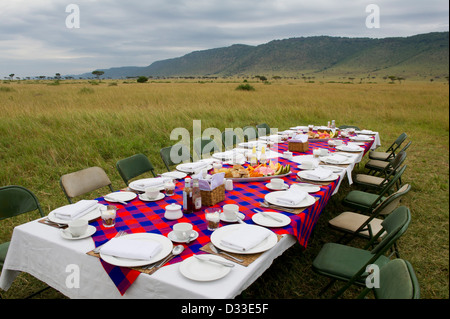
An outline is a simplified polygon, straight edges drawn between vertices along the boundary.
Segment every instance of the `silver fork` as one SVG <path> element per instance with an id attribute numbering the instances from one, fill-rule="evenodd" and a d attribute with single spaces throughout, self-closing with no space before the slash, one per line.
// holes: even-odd
<path id="1" fill-rule="evenodd" d="M 219 254 L 223 254 L 235 260 L 240 263 L 241 263 L 243 262 L 244 261 L 231 255 L 226 253 L 226 252 L 223 251 L 216 247 L 211 243 L 210 244 L 210 248 L 214 253 Z"/>
<path id="2" fill-rule="evenodd" d="M 92 251 L 95 253 L 99 253 L 102 246 L 109 242 L 110 241 L 108 241 L 103 244 L 97 247 Z M 116 238 L 127 234 L 125 231 L 120 231 L 112 238 Z"/>

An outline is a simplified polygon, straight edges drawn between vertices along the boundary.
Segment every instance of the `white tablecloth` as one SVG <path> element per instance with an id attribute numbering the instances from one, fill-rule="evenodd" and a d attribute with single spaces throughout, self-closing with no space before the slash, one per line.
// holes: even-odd
<path id="1" fill-rule="evenodd" d="M 97 258 L 86 254 L 95 247 L 92 238 L 76 240 L 65 240 L 60 234 L 60 230 L 38 222 L 33 221 L 14 228 L 13 234 L 6 261 L 0 276 L 0 288 L 6 290 L 10 287 L 13 281 L 20 272 L 25 272 L 30 274 L 54 288 L 69 298 L 97 299 L 102 298 L 142 298 L 201 299 L 205 298 L 222 299 L 234 298 L 254 282 L 271 264 L 274 259 L 279 256 L 287 249 L 296 243 L 295 237 L 288 235 L 283 237 L 276 245 L 247 267 L 236 264 L 227 276 L 215 281 L 207 282 L 198 282 L 187 279 L 178 270 L 180 263 L 165 266 L 151 275 L 141 274 L 122 297 L 119 292 Z M 79 288 L 73 286 L 72 278 L 75 273 L 74 269 L 79 270 Z"/>

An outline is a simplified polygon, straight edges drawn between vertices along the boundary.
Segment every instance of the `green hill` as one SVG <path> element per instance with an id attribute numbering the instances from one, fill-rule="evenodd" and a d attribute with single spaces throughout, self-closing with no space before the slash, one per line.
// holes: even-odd
<path id="1" fill-rule="evenodd" d="M 117 78 L 129 76 L 178 77 L 201 76 L 250 76 L 254 75 L 299 77 L 306 76 L 384 76 L 393 75 L 411 78 L 442 77 L 448 76 L 449 68 L 449 32 L 436 32 L 408 37 L 382 38 L 384 39 L 332 37 L 326 36 L 293 38 L 281 40 L 276 40 L 256 46 L 238 44 L 227 47 L 192 52 L 182 57 L 159 61 L 155 62 L 147 67 L 126 67 L 103 70 L 106 77 Z"/>

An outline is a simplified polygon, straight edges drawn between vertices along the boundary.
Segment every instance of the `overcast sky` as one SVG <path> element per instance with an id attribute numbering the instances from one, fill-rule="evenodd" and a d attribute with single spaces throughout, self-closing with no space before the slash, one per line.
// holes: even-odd
<path id="1" fill-rule="evenodd" d="M 325 35 L 333 36 L 381 38 L 399 36 L 408 36 L 424 33 L 449 30 L 449 0 L 226 0 L 0 0 L 0 80 L 12 73 L 19 77 L 62 74 L 79 74 L 97 69 L 125 66 L 146 66 L 155 61 L 181 56 L 193 51 L 228 46 L 235 44 L 259 45 L 277 39 Z M 368 4 L 376 4 L 379 9 L 379 28 L 367 28 L 365 19 L 375 11 L 365 12 Z M 69 4 L 75 4 L 79 10 L 79 14 L 71 8 Z M 377 20 L 369 19 L 372 24 Z"/>

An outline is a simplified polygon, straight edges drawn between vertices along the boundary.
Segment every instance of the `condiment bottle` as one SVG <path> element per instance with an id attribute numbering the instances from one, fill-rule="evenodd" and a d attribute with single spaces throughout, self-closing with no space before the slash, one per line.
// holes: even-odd
<path id="1" fill-rule="evenodd" d="M 193 181 L 192 194 L 193 210 L 196 211 L 202 210 L 201 209 L 202 205 L 200 189 L 199 188 L 199 183 L 198 179 L 194 179 Z"/>
<path id="2" fill-rule="evenodd" d="M 185 181 L 185 185 L 183 191 L 183 212 L 187 214 L 193 213 L 193 197 L 192 199 L 193 194 L 191 186 L 191 180 L 190 178 L 186 178 Z"/>
<path id="3" fill-rule="evenodd" d="M 260 158 L 260 162 L 261 164 L 265 164 L 267 163 L 267 159 L 265 149 L 265 148 L 263 145 L 261 152 Z"/>
<path id="4" fill-rule="evenodd" d="M 257 165 L 257 159 L 256 148 L 257 147 L 253 146 L 250 162 L 250 165 L 253 166 Z"/>

